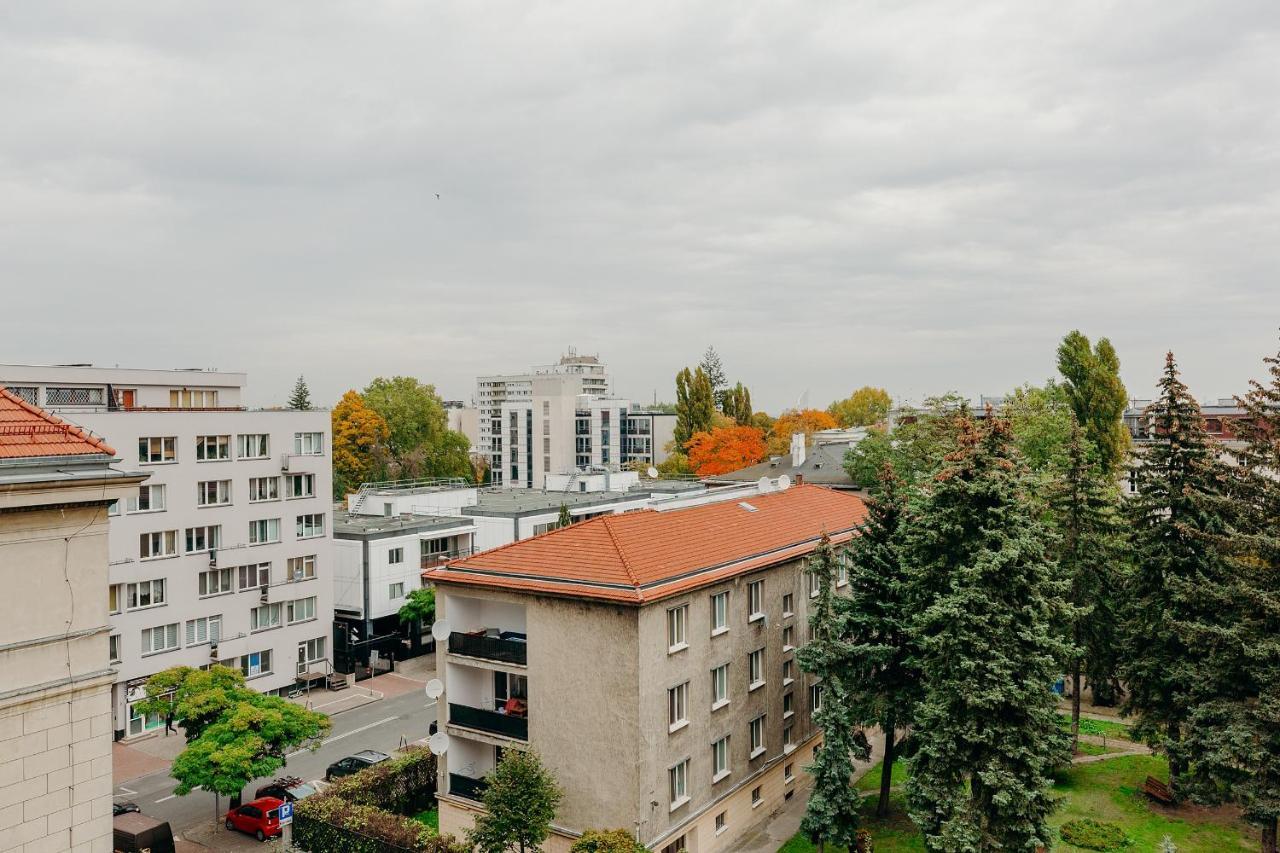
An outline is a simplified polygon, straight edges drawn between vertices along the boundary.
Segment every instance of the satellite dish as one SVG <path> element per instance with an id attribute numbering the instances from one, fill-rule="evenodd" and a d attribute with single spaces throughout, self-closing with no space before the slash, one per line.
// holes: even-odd
<path id="1" fill-rule="evenodd" d="M 768 476 L 762 476 L 757 483 L 758 491 L 763 494 L 773 491 L 773 482 Z"/>
<path id="2" fill-rule="evenodd" d="M 657 467 L 649 466 L 646 471 L 647 477 L 651 479 L 657 479 L 659 475 L 659 471 L 655 468 Z"/>
<path id="3" fill-rule="evenodd" d="M 445 732 L 438 732 L 428 738 L 428 747 L 432 754 L 439 756 L 446 753 L 450 744 L 450 738 Z"/>
<path id="4" fill-rule="evenodd" d="M 444 684 L 439 678 L 432 678 L 425 686 L 425 692 L 428 698 L 433 699 L 438 699 L 444 692 Z"/>
<path id="5" fill-rule="evenodd" d="M 432 626 L 431 631 L 433 638 L 438 642 L 443 642 L 447 640 L 451 632 L 450 626 L 447 620 L 442 619 L 436 621 Z"/>
<path id="6" fill-rule="evenodd" d="M 777 478 L 777 487 L 778 491 L 786 491 L 791 485 L 791 480 L 789 476 L 784 474 Z"/>

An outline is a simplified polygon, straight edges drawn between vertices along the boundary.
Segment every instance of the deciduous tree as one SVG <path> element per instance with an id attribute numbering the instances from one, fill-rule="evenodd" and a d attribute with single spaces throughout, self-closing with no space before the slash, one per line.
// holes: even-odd
<path id="1" fill-rule="evenodd" d="M 1120 362 L 1113 346 L 1107 338 L 1100 338 L 1095 346 L 1091 346 L 1088 338 L 1078 331 L 1072 331 L 1065 336 L 1058 349 L 1058 368 L 1065 380 L 1064 387 L 1074 413 L 1104 470 L 1110 473 L 1118 473 L 1126 463 L 1130 437 L 1123 421 L 1123 414 L 1128 404 L 1128 393 L 1119 375 Z"/>
<path id="2" fill-rule="evenodd" d="M 377 377 L 368 384 L 361 394 L 366 405 L 383 417 L 389 429 L 388 447 L 397 458 L 425 446 L 434 445 L 448 432 L 447 415 L 441 399 L 436 393 L 434 387 L 409 376 L 396 376 L 391 378 Z"/>
<path id="3" fill-rule="evenodd" d="M 736 471 L 763 461 L 766 455 L 766 447 L 763 434 L 753 427 L 745 426 L 718 427 L 708 432 L 697 432 L 686 445 L 689 464 L 697 476 L 705 477 Z"/>
<path id="4" fill-rule="evenodd" d="M 716 411 L 714 401 L 713 389 L 709 379 L 702 367 L 698 367 L 695 372 L 685 368 L 678 373 L 676 379 L 677 400 L 676 407 L 677 420 L 674 429 L 674 439 L 678 448 L 683 448 L 695 433 L 709 431 L 712 427 Z"/>
<path id="5" fill-rule="evenodd" d="M 723 414 L 741 426 L 752 426 L 753 415 L 750 391 L 739 381 L 735 386 L 724 389 L 721 407 Z"/>
<path id="6" fill-rule="evenodd" d="M 379 480 L 386 458 L 386 443 L 389 437 L 388 425 L 381 415 L 366 405 L 360 394 L 349 389 L 331 412 L 333 459 L 333 487 L 335 499 L 339 499 L 359 488 L 361 483 Z"/>
<path id="7" fill-rule="evenodd" d="M 570 847 L 570 853 L 646 853 L 646 848 L 637 842 L 630 832 L 624 829 L 602 830 L 592 830 L 585 831 Z"/>
<path id="8" fill-rule="evenodd" d="M 887 416 L 892 406 L 892 399 L 886 389 L 869 386 L 864 386 L 854 391 L 848 398 L 831 403 L 827 410 L 835 419 L 840 427 L 847 428 L 862 426 L 869 426 L 883 422 Z"/>
<path id="9" fill-rule="evenodd" d="M 770 455 L 784 455 L 790 452 L 791 436 L 796 433 L 803 433 L 807 444 L 816 431 L 838 428 L 836 420 L 828 412 L 817 409 L 809 409 L 797 410 L 785 410 L 775 421 L 768 442 L 768 451 Z"/>
<path id="10" fill-rule="evenodd" d="M 483 798 L 485 811 L 476 817 L 474 828 L 468 834 L 468 841 L 482 853 L 530 853 L 539 849 L 548 836 L 555 811 L 562 798 L 561 789 L 532 749 L 505 749 L 502 759 L 488 776 Z"/>
<path id="11" fill-rule="evenodd" d="M 1030 469 L 1037 474 L 1056 475 L 1067 463 L 1067 448 L 1076 419 L 1063 386 L 1051 380 L 1041 387 L 1026 385 L 1014 389 L 1006 398 L 1000 414 L 1009 421 L 1015 444 Z"/>
<path id="12" fill-rule="evenodd" d="M 844 468 L 858 484 L 869 489 L 877 489 L 879 474 L 885 463 L 891 463 L 897 476 L 905 486 L 910 487 L 928 478 L 941 467 L 944 457 L 955 448 L 960 423 L 968 417 L 967 401 L 956 393 L 927 398 L 920 409 L 904 407 L 901 418 L 891 432 L 873 428 L 865 438 L 845 454 Z"/>
<path id="13" fill-rule="evenodd" d="M 413 625 L 426 626 L 431 624 L 435 621 L 436 603 L 435 589 L 429 585 L 409 591 L 405 602 L 398 611 L 398 616 L 401 623 Z"/>

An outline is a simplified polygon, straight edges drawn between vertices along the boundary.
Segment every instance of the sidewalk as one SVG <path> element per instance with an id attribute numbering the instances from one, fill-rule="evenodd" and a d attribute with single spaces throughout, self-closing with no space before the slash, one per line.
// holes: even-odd
<path id="1" fill-rule="evenodd" d="M 126 743 L 118 741 L 112 744 L 113 786 L 118 786 L 130 780 L 162 770 L 166 770 L 179 753 L 185 748 L 185 739 L 180 730 L 165 737 L 162 732 Z"/>

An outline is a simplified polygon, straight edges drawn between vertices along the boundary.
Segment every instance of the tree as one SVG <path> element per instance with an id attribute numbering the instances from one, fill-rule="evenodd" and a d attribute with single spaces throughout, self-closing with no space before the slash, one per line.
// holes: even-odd
<path id="1" fill-rule="evenodd" d="M 775 420 L 765 412 L 761 411 L 753 411 L 750 420 L 750 425 L 760 429 L 768 435 L 772 430 Z"/>
<path id="2" fill-rule="evenodd" d="M 732 472 L 761 462 L 766 457 L 766 447 L 763 434 L 753 427 L 745 426 L 718 427 L 708 432 L 697 432 L 686 445 L 689 464 L 697 476 L 704 477 Z"/>
<path id="3" fill-rule="evenodd" d="M 592 830 L 585 831 L 570 847 L 570 853 L 646 853 L 646 848 L 637 842 L 633 836 L 625 829 L 602 830 Z"/>
<path id="4" fill-rule="evenodd" d="M 1066 451 L 1076 420 L 1064 387 L 1050 379 L 1043 387 L 1024 385 L 1015 389 L 1006 398 L 1000 414 L 1009 421 L 1015 445 L 1033 473 L 1052 475 L 1062 470 L 1066 464 Z"/>
<path id="5" fill-rule="evenodd" d="M 245 677 L 239 670 L 215 664 L 206 670 L 184 666 L 171 668 L 152 675 L 144 685 L 145 697 L 134 706 L 140 714 L 176 719 L 188 742 L 198 738 L 208 726 L 229 710 L 249 692 L 245 686 Z"/>
<path id="6" fill-rule="evenodd" d="M 1115 692 L 1118 636 L 1116 591 L 1120 588 L 1124 574 L 1118 569 L 1122 553 L 1118 514 L 1120 498 L 1115 480 L 1090 458 L 1084 433 L 1072 418 L 1064 472 L 1052 485 L 1049 500 L 1051 516 L 1058 535 L 1057 556 L 1060 573 L 1070 584 L 1069 601 L 1075 606 L 1066 629 L 1074 650 L 1068 662 L 1072 683 L 1071 737 L 1073 750 L 1078 745 L 1082 676 L 1087 672 L 1096 698 Z"/>
<path id="7" fill-rule="evenodd" d="M 753 415 L 750 391 L 739 381 L 735 386 L 725 389 L 721 403 L 722 413 L 741 426 L 753 426 Z"/>
<path id="8" fill-rule="evenodd" d="M 817 409 L 798 410 L 793 409 L 782 412 L 774 423 L 768 444 L 769 455 L 784 455 L 790 452 L 791 436 L 796 433 L 804 433 L 806 445 L 810 442 L 812 436 L 816 431 L 838 428 L 835 418 L 825 411 Z"/>
<path id="9" fill-rule="evenodd" d="M 808 571 L 816 578 L 819 592 L 810 614 L 811 639 L 797 654 L 801 668 L 820 678 L 821 703 L 812 715 L 815 723 L 823 732 L 823 742 L 807 770 L 815 779 L 800 829 L 822 851 L 828 843 L 853 849 L 857 839 L 861 796 L 851 783 L 855 759 L 866 759 L 870 753 L 865 735 L 857 726 L 849 704 L 850 680 L 858 676 L 845 666 L 844 628 L 834 589 L 838 559 L 829 538 L 824 534 L 808 564 Z"/>
<path id="10" fill-rule="evenodd" d="M 389 430 L 386 421 L 375 411 L 367 406 L 359 393 L 349 389 L 331 412 L 333 457 L 333 487 L 335 500 L 359 489 L 360 484 L 377 480 L 385 462 Z"/>
<path id="11" fill-rule="evenodd" d="M 1095 346 L 1091 347 L 1089 339 L 1078 331 L 1072 331 L 1065 336 L 1058 349 L 1058 368 L 1065 380 L 1064 387 L 1071 406 L 1103 469 L 1109 473 L 1118 473 L 1126 462 L 1130 436 L 1123 422 L 1123 414 L 1128 404 L 1128 393 L 1119 375 L 1119 358 L 1108 338 L 1100 338 Z"/>
<path id="12" fill-rule="evenodd" d="M 567 504 L 561 504 L 557 524 L 557 528 L 567 527 L 572 524 L 572 518 Z"/>
<path id="13" fill-rule="evenodd" d="M 897 729 L 909 726 L 919 691 L 919 676 L 913 662 L 917 652 L 910 628 L 914 614 L 910 574 L 901 556 L 906 494 L 891 465 L 886 464 L 881 472 L 876 496 L 866 499 L 868 513 L 860 534 L 848 545 L 849 573 L 849 595 L 837 598 L 835 606 L 842 615 L 843 638 L 847 650 L 844 666 L 849 676 L 848 702 L 854 723 L 863 726 L 880 726 L 884 737 L 883 768 L 894 766 Z M 886 770 L 883 774 L 876 814 L 880 817 L 887 815 L 892 773 Z"/>
<path id="14" fill-rule="evenodd" d="M 723 396 L 727 382 L 721 358 L 713 346 L 708 346 L 699 365 L 707 377 L 711 387 L 715 407 L 722 410 Z"/>
<path id="15" fill-rule="evenodd" d="M 461 433 L 447 429 L 432 441 L 396 455 L 388 465 L 388 472 L 392 479 L 412 479 L 434 477 L 449 477 L 470 480 L 475 472 L 470 451 L 470 441 Z"/>
<path id="16" fill-rule="evenodd" d="M 413 377 L 396 376 L 389 379 L 378 376 L 368 384 L 362 393 L 365 403 L 386 421 L 389 431 L 388 446 L 394 457 L 401 458 L 412 451 L 438 443 L 449 430 L 446 412 L 441 399 L 435 392 L 434 386 L 425 384 Z"/>
<path id="17" fill-rule="evenodd" d="M 676 376 L 677 399 L 677 417 L 674 429 L 674 437 L 677 447 L 683 448 L 696 432 L 709 431 L 712 427 L 715 411 L 713 388 L 705 371 L 700 365 L 694 373 L 687 368 L 682 369 Z"/>
<path id="18" fill-rule="evenodd" d="M 303 376 L 300 375 L 297 380 L 289 398 L 286 404 L 286 408 L 293 410 L 310 410 L 312 406 L 309 393 L 309 389 Z"/>
<path id="19" fill-rule="evenodd" d="M 840 427 L 847 428 L 862 426 L 869 426 L 883 422 L 887 416 L 892 406 L 892 399 L 886 389 L 869 386 L 864 386 L 854 391 L 848 398 L 831 403 L 827 410 L 837 422 Z"/>
<path id="20" fill-rule="evenodd" d="M 1173 353 L 1168 353 L 1158 398 L 1147 411 L 1153 427 L 1152 437 L 1131 473 L 1138 492 L 1125 502 L 1127 526 L 1130 532 L 1129 549 L 1134 565 L 1127 593 L 1128 616 L 1126 620 L 1121 676 L 1129 691 L 1121 712 L 1137 717 L 1133 734 L 1169 756 L 1170 785 L 1178 796 L 1186 759 L 1181 744 L 1190 709 L 1191 686 L 1206 673 L 1198 663 L 1204 650 L 1188 644 L 1180 626 L 1193 622 L 1216 623 L 1223 614 L 1214 612 L 1210 596 L 1226 582 L 1222 554 L 1212 539 L 1228 529 L 1217 497 L 1221 496 L 1228 475 L 1206 433 L 1199 406 L 1180 379 Z"/>
<path id="21" fill-rule="evenodd" d="M 954 393 L 927 398 L 921 409 L 905 407 L 892 431 L 876 428 L 869 429 L 868 436 L 846 452 L 844 466 L 854 481 L 865 488 L 878 488 L 878 477 L 885 463 L 891 463 L 897 476 L 905 486 L 911 487 L 932 476 L 941 466 L 945 456 L 955 448 L 961 423 L 968 418 L 967 400 Z"/>
<path id="22" fill-rule="evenodd" d="M 436 603 L 435 588 L 428 585 L 409 591 L 404 603 L 398 611 L 399 621 L 404 624 L 424 626 L 432 624 L 435 620 Z"/>
<path id="23" fill-rule="evenodd" d="M 922 694 L 912 721 L 916 751 L 909 761 L 908 800 L 911 813 L 931 851 L 1031 850 L 1054 843 L 1046 820 L 1053 808 L 1051 771 L 1069 758 L 1069 739 L 1059 727 L 1052 685 L 1070 649 L 1055 629 L 1064 619 L 1066 585 L 1057 578 L 1044 542 L 1051 536 L 1025 497 L 1027 471 L 1015 453 L 1007 421 L 991 417 L 979 426 L 966 416 L 959 423 L 958 446 L 913 502 L 903 557 L 912 569 L 916 614 L 911 627 L 917 645 Z"/>
<path id="24" fill-rule="evenodd" d="M 549 771 L 544 768 L 536 752 L 531 749 L 513 749 L 506 749 L 501 760 L 487 778 L 487 785 L 483 794 L 484 813 L 477 816 L 474 827 L 468 834 L 468 841 L 482 853 L 530 853 L 537 850 L 548 836 L 555 811 L 562 798 L 562 792 Z"/>

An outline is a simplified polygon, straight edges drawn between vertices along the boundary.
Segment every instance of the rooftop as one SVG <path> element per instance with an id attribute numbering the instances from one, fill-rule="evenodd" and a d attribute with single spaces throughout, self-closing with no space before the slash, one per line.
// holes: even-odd
<path id="1" fill-rule="evenodd" d="M 486 489 L 479 492 L 477 505 L 465 507 L 461 510 L 468 515 L 494 515 L 503 516 L 545 512 L 557 510 L 563 505 L 572 508 L 614 504 L 621 501 L 632 501 L 645 497 L 644 491 L 630 493 L 616 492 L 573 492 L 543 491 L 528 489 Z"/>
<path id="2" fill-rule="evenodd" d="M 843 489 L 859 488 L 843 467 L 844 455 L 853 443 L 831 443 L 812 446 L 807 449 L 804 462 L 798 466 L 794 465 L 790 454 L 772 458 L 756 465 L 707 478 L 715 482 L 756 482 L 762 477 L 776 478 L 786 473 L 794 482 L 798 475 L 803 477 L 803 482 Z"/>
<path id="3" fill-rule="evenodd" d="M 641 605 L 808 554 L 826 533 L 836 542 L 847 541 L 866 516 L 864 501 L 855 495 L 814 486 L 805 485 L 736 502 L 729 501 L 664 512 L 648 510 L 604 516 L 481 553 L 425 573 L 425 580 L 502 588 L 508 590 Z"/>
<path id="4" fill-rule="evenodd" d="M 421 514 L 406 514 L 390 516 L 352 514 L 343 509 L 341 504 L 336 504 L 333 513 L 333 531 L 335 535 L 361 536 L 392 533 L 407 534 L 467 526 L 474 526 L 474 522 L 464 517 Z"/>
<path id="5" fill-rule="evenodd" d="M 0 387 L 0 459 L 23 459 L 77 456 L 115 456 L 115 450 L 87 432 L 31 404 Z"/>

